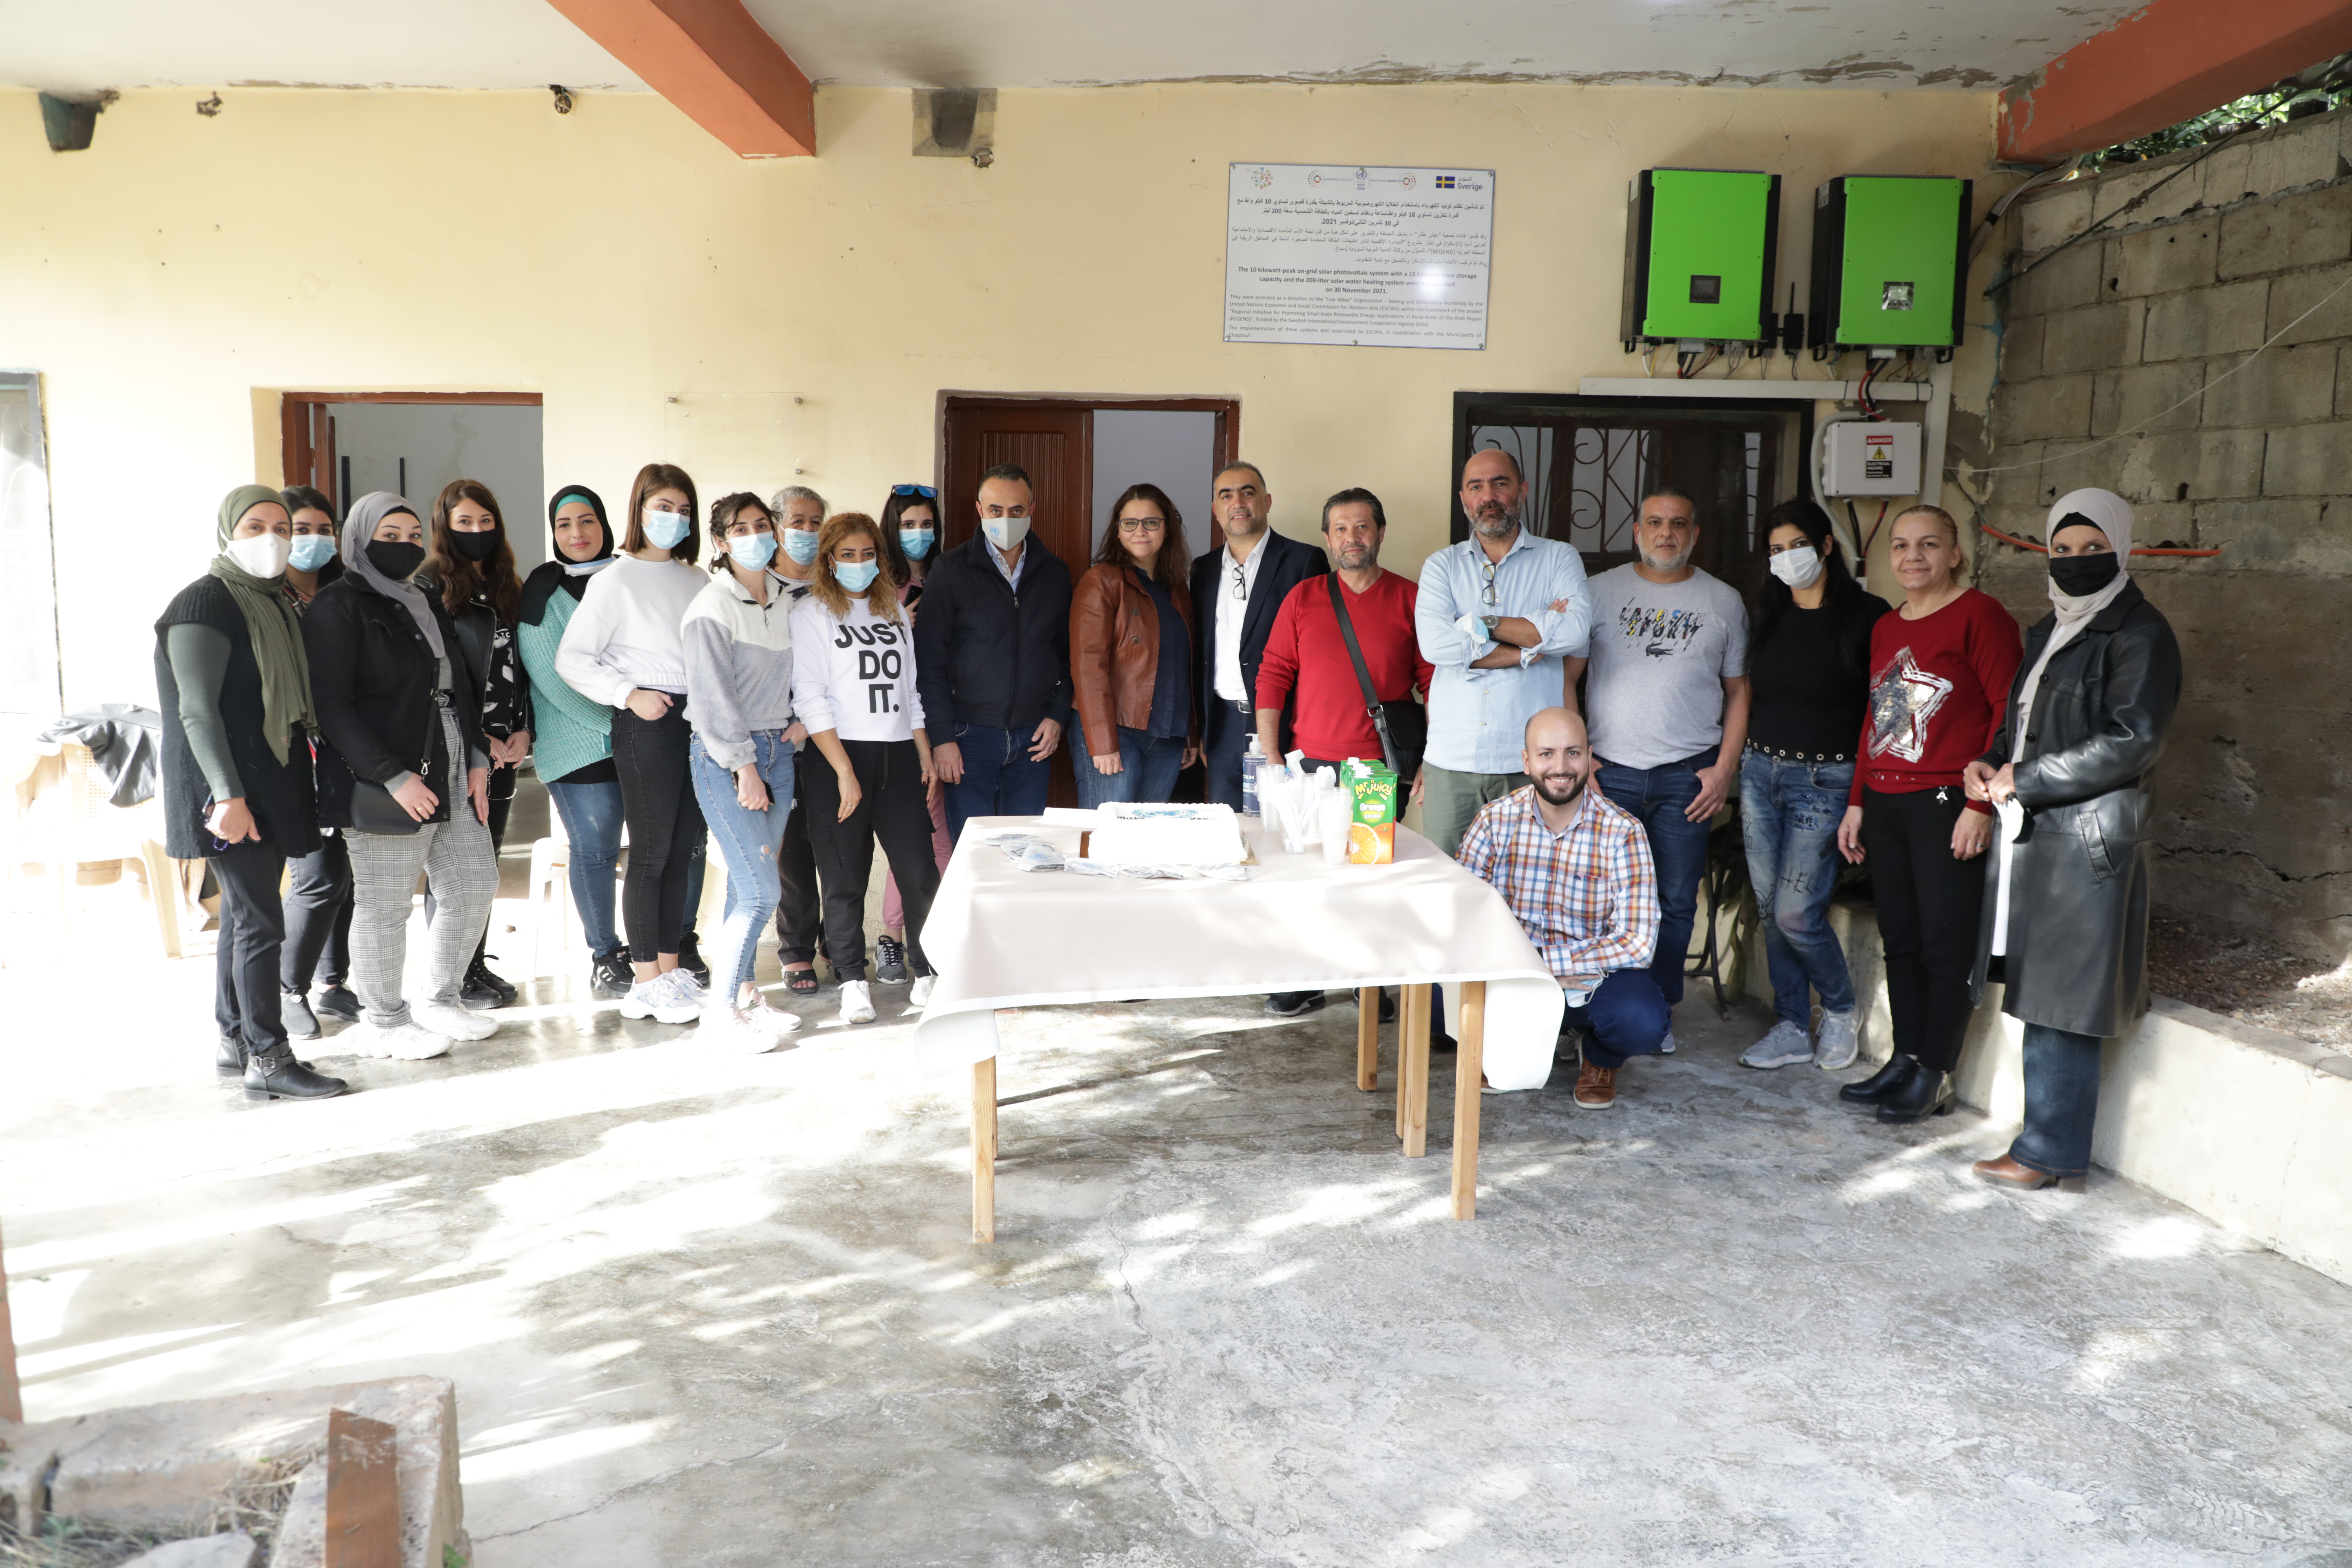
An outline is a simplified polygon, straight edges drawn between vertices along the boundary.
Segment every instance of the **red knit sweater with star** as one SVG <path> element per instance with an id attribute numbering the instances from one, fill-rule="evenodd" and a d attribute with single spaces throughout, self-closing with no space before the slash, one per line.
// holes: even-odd
<path id="1" fill-rule="evenodd" d="M 1998 730 L 2021 657 L 2021 635 L 2015 620 L 1996 598 L 1972 587 L 1937 611 L 1918 619 L 1906 619 L 1900 608 L 1877 619 L 1871 637 L 1869 700 L 1864 718 L 1850 804 L 1861 805 L 1864 788 L 1887 795 L 1959 786 L 1967 763 L 1985 753 Z M 1969 809 L 1989 810 L 1979 803 L 1969 802 Z"/>

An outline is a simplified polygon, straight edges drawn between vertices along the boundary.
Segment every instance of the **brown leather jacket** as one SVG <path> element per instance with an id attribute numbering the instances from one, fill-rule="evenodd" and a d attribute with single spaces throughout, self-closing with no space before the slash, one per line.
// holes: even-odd
<path id="1" fill-rule="evenodd" d="M 1077 583 L 1070 603 L 1071 672 L 1075 700 L 1088 752 L 1097 757 L 1118 752 L 1118 727 L 1148 728 L 1156 680 L 1160 632 L 1154 598 L 1128 567 L 1099 564 L 1090 567 Z M 1188 647 L 1193 633 L 1190 589 L 1180 585 L 1170 595 L 1184 623 Z M 1194 721 L 1188 718 L 1188 743 L 1197 743 Z"/>

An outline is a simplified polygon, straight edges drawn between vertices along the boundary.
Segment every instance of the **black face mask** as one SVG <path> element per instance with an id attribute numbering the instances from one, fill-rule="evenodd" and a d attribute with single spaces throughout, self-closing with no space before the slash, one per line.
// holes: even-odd
<path id="1" fill-rule="evenodd" d="M 365 547 L 366 557 L 378 572 L 395 582 L 404 582 L 416 572 L 423 563 L 425 552 L 421 544 L 383 541 L 370 541 Z"/>
<path id="2" fill-rule="evenodd" d="M 449 535 L 450 542 L 457 554 L 471 562 L 479 563 L 489 559 L 494 551 L 498 537 L 497 531 L 467 532 L 452 530 Z"/>
<path id="3" fill-rule="evenodd" d="M 2074 597 L 2082 597 L 2095 594 L 2113 581 L 2120 570 L 2120 558 L 2112 552 L 2093 554 L 2052 557 L 2048 563 L 2051 578 L 2063 594 Z"/>

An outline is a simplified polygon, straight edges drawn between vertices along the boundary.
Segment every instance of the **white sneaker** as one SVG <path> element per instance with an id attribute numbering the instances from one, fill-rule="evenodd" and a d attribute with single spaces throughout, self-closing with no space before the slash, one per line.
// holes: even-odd
<path id="1" fill-rule="evenodd" d="M 339 1035 L 333 1042 L 338 1052 L 346 1051 L 363 1057 L 409 1060 L 430 1059 L 448 1053 L 453 1042 L 445 1035 L 436 1034 L 412 1023 L 387 1029 L 364 1022 Z"/>
<path id="2" fill-rule="evenodd" d="M 730 1006 L 714 1005 L 704 1008 L 697 1033 L 690 1037 L 698 1047 L 718 1053 L 760 1054 L 771 1050 L 778 1044 L 778 1037 L 758 1027 Z"/>
<path id="3" fill-rule="evenodd" d="M 625 1018 L 651 1018 L 665 1024 L 684 1024 L 695 1022 L 701 1013 L 700 1004 L 685 996 L 673 982 L 672 975 L 684 972 L 673 971 L 650 980 L 635 983 L 620 1005 Z"/>
<path id="4" fill-rule="evenodd" d="M 932 994 L 936 975 L 925 974 L 916 978 L 910 987 L 908 999 L 910 1009 L 920 1010 L 926 1008 Z"/>
<path id="5" fill-rule="evenodd" d="M 1740 1065 L 1752 1068 L 1766 1069 L 1811 1061 L 1813 1056 L 1812 1045 L 1803 1026 L 1787 1020 L 1778 1020 L 1770 1031 L 1745 1050 L 1738 1059 Z"/>
<path id="6" fill-rule="evenodd" d="M 754 1028 L 774 1039 L 779 1039 L 796 1032 L 803 1026 L 799 1015 L 770 1006 L 763 1000 L 741 1011 L 741 1016 Z"/>
<path id="7" fill-rule="evenodd" d="M 1659 1055 L 1673 1055 L 1676 1049 L 1676 1041 L 1674 1034 L 1670 1028 L 1664 1036 L 1659 1047 Z"/>
<path id="8" fill-rule="evenodd" d="M 709 994 L 692 972 L 681 966 L 669 972 L 663 977 L 684 996 L 700 1007 L 709 1005 Z"/>
<path id="9" fill-rule="evenodd" d="M 458 1006 L 436 1003 L 422 1003 L 415 1005 L 412 1012 L 416 1023 L 429 1032 L 454 1039 L 477 1040 L 487 1038 L 497 1031 L 498 1022 L 493 1018 L 469 1012 Z"/>
<path id="10" fill-rule="evenodd" d="M 1853 1065 L 1858 1054 L 1860 1016 L 1858 1006 L 1840 1013 L 1824 1010 L 1821 1018 L 1812 1061 L 1820 1068 L 1830 1071 L 1842 1070 Z"/>
<path id="11" fill-rule="evenodd" d="M 841 1022 L 853 1025 L 876 1021 L 877 1015 L 871 1002 L 869 984 L 865 980 L 843 981 L 841 987 Z"/>

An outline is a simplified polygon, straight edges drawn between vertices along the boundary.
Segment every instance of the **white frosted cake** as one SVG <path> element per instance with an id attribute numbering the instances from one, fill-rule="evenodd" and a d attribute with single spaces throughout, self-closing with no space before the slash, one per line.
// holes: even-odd
<path id="1" fill-rule="evenodd" d="M 1101 824 L 1093 829 L 1087 841 L 1087 858 L 1106 864 L 1180 867 L 1215 867 L 1242 865 L 1246 854 L 1236 815 L 1224 805 L 1113 804 L 1100 807 Z"/>

